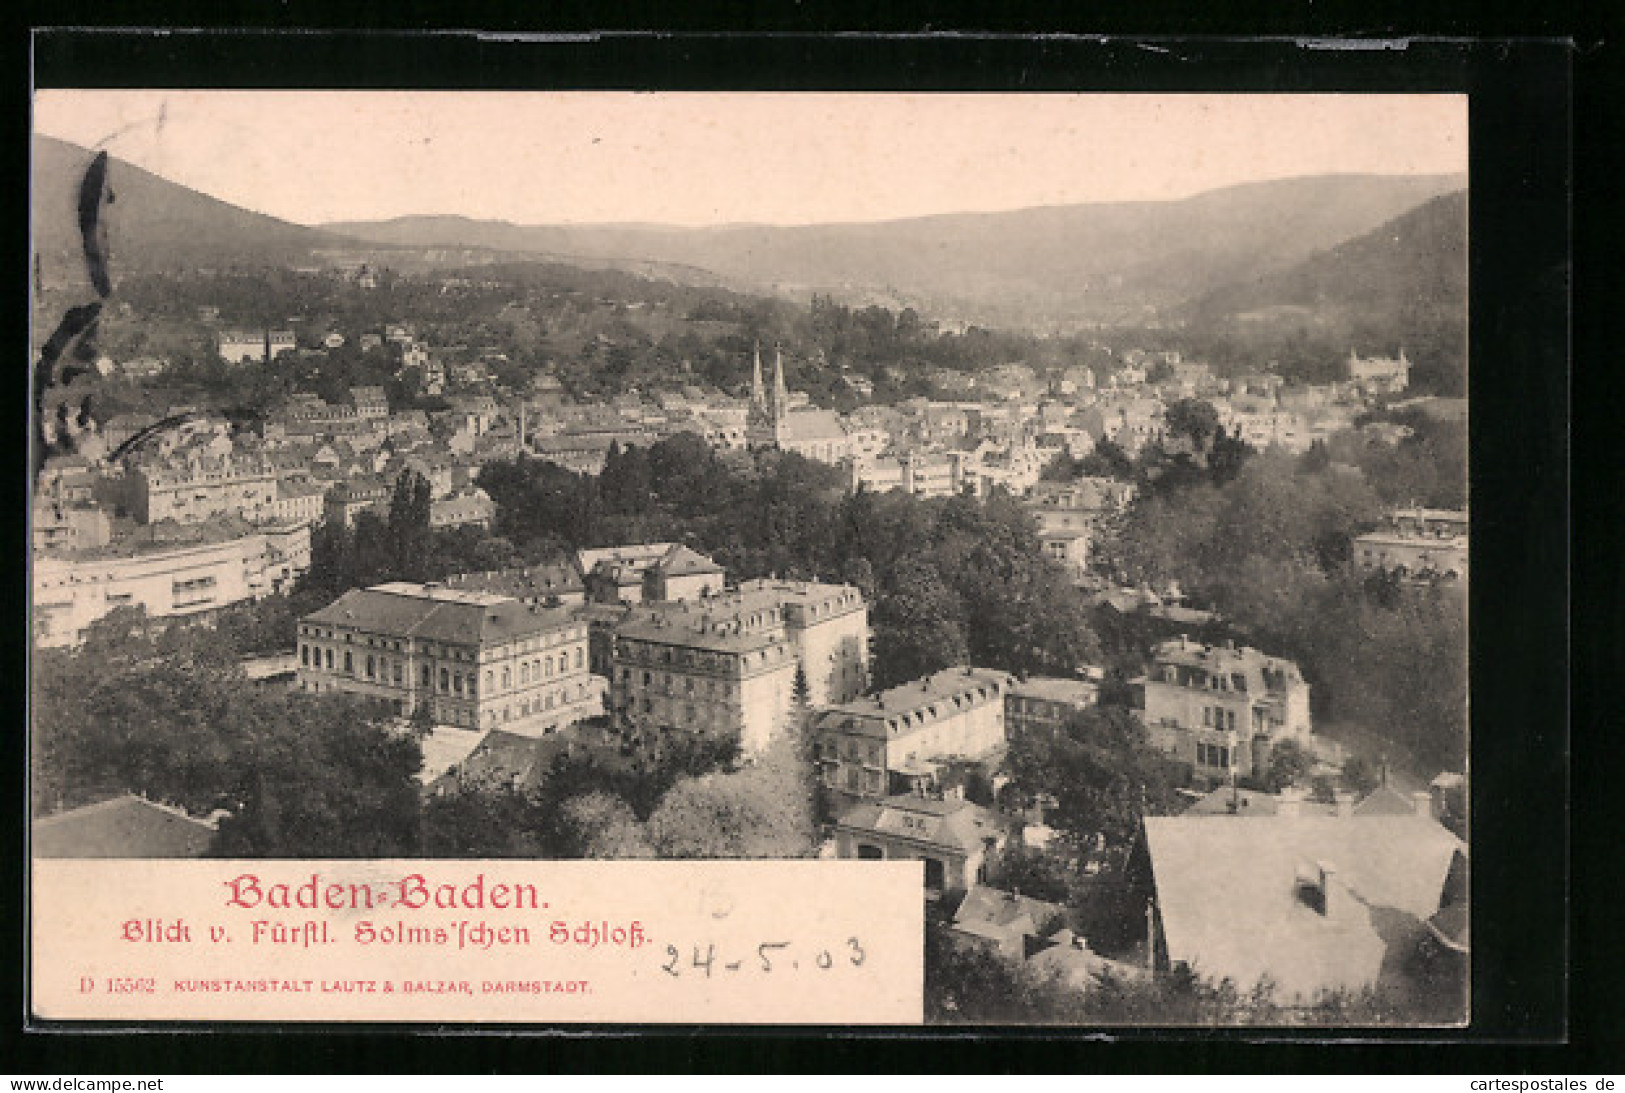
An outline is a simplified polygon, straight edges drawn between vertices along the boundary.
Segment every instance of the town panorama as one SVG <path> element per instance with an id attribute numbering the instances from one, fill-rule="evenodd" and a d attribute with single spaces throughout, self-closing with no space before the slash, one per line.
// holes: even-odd
<path id="1" fill-rule="evenodd" d="M 83 148 L 35 137 L 35 487 L 31 515 L 32 844 L 37 857 L 903 859 L 923 861 L 927 1019 L 939 1023 L 1449 1025 L 1467 1018 L 1465 178 L 1304 178 L 1123 213 L 1123 231 L 1076 225 L 1098 267 L 1075 278 L 1035 236 L 1016 291 L 993 243 L 984 279 L 962 246 L 952 278 L 921 260 L 859 280 L 718 272 L 672 254 L 542 253 L 518 240 L 415 238 L 399 222 L 305 228 L 239 209 Z M 45 224 L 50 195 L 96 193 L 117 194 L 94 229 Z"/>

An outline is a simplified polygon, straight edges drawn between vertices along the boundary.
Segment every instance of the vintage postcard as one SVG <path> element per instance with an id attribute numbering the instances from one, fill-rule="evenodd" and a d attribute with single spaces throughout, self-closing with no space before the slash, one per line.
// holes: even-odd
<path id="1" fill-rule="evenodd" d="M 1467 315 L 1468 100 L 1455 94 L 950 94 L 119 90 L 46 87 L 32 100 L 30 1011 L 36 1022 L 420 1022 L 513 1026 L 602 1025 L 1464 1027 L 1469 1014 Z"/>

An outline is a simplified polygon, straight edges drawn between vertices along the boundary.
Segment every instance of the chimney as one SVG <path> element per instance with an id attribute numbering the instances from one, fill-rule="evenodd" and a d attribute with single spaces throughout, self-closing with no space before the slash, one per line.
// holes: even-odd
<path id="1" fill-rule="evenodd" d="M 1344 905 L 1348 898 L 1347 889 L 1337 880 L 1335 863 L 1323 860 L 1316 863 L 1319 873 L 1323 915 L 1330 920 L 1335 920 L 1345 917 L 1346 913 Z"/>
<path id="2" fill-rule="evenodd" d="M 1439 819 L 1439 811 L 1435 806 L 1433 794 L 1427 790 L 1421 790 L 1411 793 L 1414 811 L 1417 815 L 1435 819 Z"/>
<path id="3" fill-rule="evenodd" d="M 1279 791 L 1277 812 L 1280 817 L 1287 818 L 1294 818 L 1300 815 L 1303 792 L 1296 787 L 1288 786 Z"/>
<path id="4" fill-rule="evenodd" d="M 1337 790 L 1334 795 L 1336 807 L 1336 816 L 1341 817 L 1348 817 L 1353 815 L 1355 800 L 1355 796 L 1353 792 L 1345 790 Z"/>

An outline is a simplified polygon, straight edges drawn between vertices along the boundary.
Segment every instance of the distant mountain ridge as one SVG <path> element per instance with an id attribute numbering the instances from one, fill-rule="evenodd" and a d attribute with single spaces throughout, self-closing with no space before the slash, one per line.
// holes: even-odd
<path id="1" fill-rule="evenodd" d="M 355 242 L 332 233 L 252 212 L 171 182 L 110 155 L 108 185 L 115 197 L 106 214 L 111 268 L 116 276 L 120 271 L 207 267 L 294 265 L 310 261 L 314 250 L 356 246 Z M 80 276 L 82 253 L 77 218 L 78 187 L 95 152 L 38 134 L 33 138 L 31 171 L 33 244 L 45 278 L 75 280 Z"/>
<path id="2" fill-rule="evenodd" d="M 346 221 L 323 225 L 323 229 L 386 245 L 469 245 L 566 259 L 571 256 L 618 262 L 642 260 L 709 270 L 734 287 L 857 295 L 876 293 L 934 311 L 1124 320 L 1151 308 L 1164 308 L 1229 283 L 1283 268 L 1370 230 L 1422 202 L 1466 184 L 1460 175 L 1414 176 L 1335 175 L 1250 183 L 1175 201 L 1052 206 L 1006 212 L 950 214 L 881 222 L 782 227 L 753 225 L 693 228 L 615 225 L 524 225 L 451 216 L 403 217 L 381 222 Z"/>
<path id="3" fill-rule="evenodd" d="M 787 227 L 743 225 L 697 228 L 652 225 L 528 226 L 450 215 L 306 226 L 238 208 L 111 157 L 109 179 L 116 201 L 108 213 L 113 272 L 310 265 L 369 259 L 402 269 L 451 268 L 529 259 L 620 270 L 684 283 L 775 293 L 804 301 L 816 290 L 850 302 L 913 306 L 931 317 L 1017 327 L 1069 323 L 1134 323 L 1229 311 L 1228 296 L 1336 249 L 1466 183 L 1463 176 L 1320 176 L 1241 185 L 1175 201 L 1041 207 L 1010 212 L 951 214 L 881 222 Z M 75 207 L 78 184 L 93 152 L 38 134 L 33 141 L 33 239 L 45 282 L 77 281 L 84 275 Z"/>
<path id="4" fill-rule="evenodd" d="M 1459 190 L 1432 199 L 1359 236 L 1314 255 L 1290 267 L 1217 288 L 1182 307 L 1177 313 L 1186 328 L 1212 340 L 1212 353 L 1222 357 L 1225 345 L 1241 356 L 1265 357 L 1319 354 L 1322 360 L 1339 359 L 1354 350 L 1365 356 L 1388 356 L 1404 348 L 1413 361 L 1412 384 L 1433 394 L 1465 394 L 1468 302 L 1468 193 Z"/>

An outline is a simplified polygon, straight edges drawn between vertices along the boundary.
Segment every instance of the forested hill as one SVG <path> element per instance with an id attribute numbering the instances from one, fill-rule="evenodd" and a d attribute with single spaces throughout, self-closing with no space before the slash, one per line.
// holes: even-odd
<path id="1" fill-rule="evenodd" d="M 1238 361 L 1277 360 L 1284 372 L 1313 380 L 1334 378 L 1351 349 L 1365 356 L 1387 356 L 1403 347 L 1413 362 L 1412 387 L 1436 394 L 1457 395 L 1465 393 L 1467 314 L 1467 193 L 1459 190 L 1433 199 L 1363 235 L 1321 252 L 1287 269 L 1228 285 L 1196 299 L 1183 310 L 1192 349 L 1222 364 L 1233 358 Z"/>
<path id="2" fill-rule="evenodd" d="M 113 271 L 280 266 L 310 263 L 317 249 L 355 245 L 351 240 L 241 208 L 171 182 L 110 155 L 107 181 L 115 199 L 105 212 Z M 34 249 L 40 258 L 42 276 L 50 283 L 79 279 L 83 263 L 77 216 L 78 189 L 95 153 L 69 143 L 38 135 L 33 138 L 31 172 Z"/>
<path id="3" fill-rule="evenodd" d="M 690 229 L 643 225 L 533 226 L 441 216 L 330 224 L 329 229 L 381 244 L 421 246 L 475 245 L 508 251 L 670 263 L 713 271 L 737 287 L 772 287 L 802 295 L 814 288 L 847 300 L 914 306 L 925 313 L 965 317 L 991 326 L 1050 321 L 1118 321 L 1185 300 L 1255 273 L 1288 268 L 1309 255 L 1344 242 L 1441 193 L 1462 186 L 1461 176 L 1338 175 L 1278 180 L 1223 188 L 1183 200 L 1054 206 L 1004 212 L 944 215 L 873 223 L 792 226 L 737 225 Z"/>

